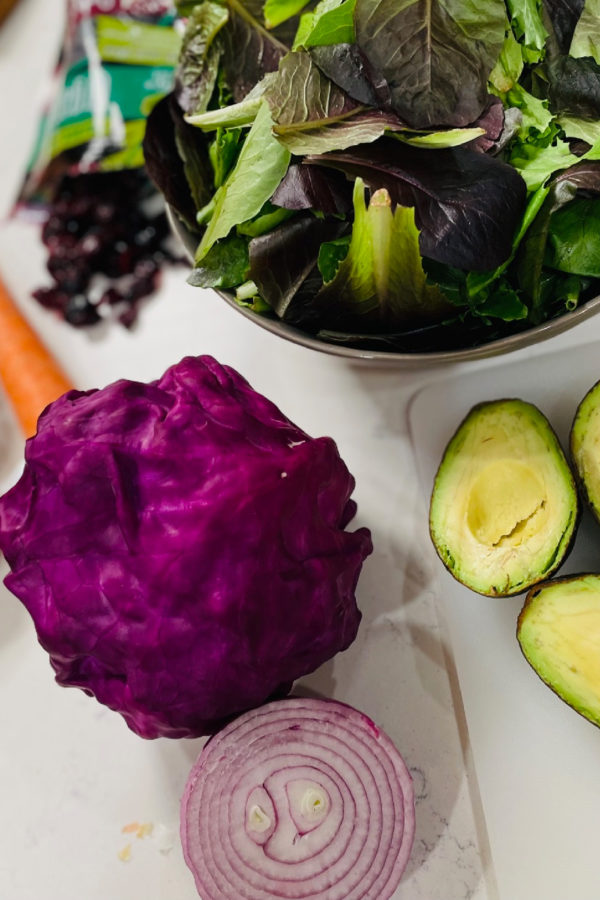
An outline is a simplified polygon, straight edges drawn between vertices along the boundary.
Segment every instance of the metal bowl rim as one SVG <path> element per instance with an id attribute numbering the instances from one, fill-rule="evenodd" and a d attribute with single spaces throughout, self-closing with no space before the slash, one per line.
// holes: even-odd
<path id="1" fill-rule="evenodd" d="M 598 312 L 600 308 L 600 296 L 595 297 L 573 311 L 516 334 L 507 336 L 476 347 L 459 350 L 420 352 L 413 353 L 353 348 L 322 341 L 280 320 L 262 316 L 237 303 L 233 294 L 219 289 L 213 290 L 232 308 L 263 329 L 283 339 L 312 350 L 350 360 L 399 367 L 418 367 L 463 362 L 487 358 L 515 351 L 545 341 L 570 329 Z M 193 263 L 197 239 L 185 226 L 169 206 L 167 212 L 173 232 L 183 248 L 189 261 Z"/>

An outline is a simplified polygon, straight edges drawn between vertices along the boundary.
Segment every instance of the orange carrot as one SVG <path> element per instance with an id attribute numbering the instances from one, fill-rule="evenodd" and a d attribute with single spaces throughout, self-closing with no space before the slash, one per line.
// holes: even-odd
<path id="1" fill-rule="evenodd" d="M 33 329 L 18 310 L 1 279 L 0 281 L 0 378 L 26 437 L 33 435 L 36 430 L 38 416 L 49 403 L 71 388 L 71 384 Z"/>

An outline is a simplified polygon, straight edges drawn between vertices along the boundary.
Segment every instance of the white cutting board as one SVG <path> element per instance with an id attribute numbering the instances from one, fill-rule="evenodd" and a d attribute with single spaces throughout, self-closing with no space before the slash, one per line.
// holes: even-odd
<path id="1" fill-rule="evenodd" d="M 600 900 L 600 731 L 568 707 L 541 682 L 522 656 L 515 634 L 517 616 L 523 604 L 523 596 L 493 599 L 477 595 L 455 581 L 435 556 L 437 577 L 435 588 L 458 678 L 497 882 L 500 900 Z M 600 376 L 600 346 L 596 343 L 515 363 L 508 360 L 502 364 L 428 385 L 414 397 L 409 411 L 411 434 L 425 499 L 428 504 L 434 475 L 448 440 L 471 407 L 479 401 L 515 396 L 534 403 L 546 414 L 566 449 L 570 427 L 579 401 Z M 559 573 L 600 571 L 600 526 L 585 512 L 572 553 Z"/>

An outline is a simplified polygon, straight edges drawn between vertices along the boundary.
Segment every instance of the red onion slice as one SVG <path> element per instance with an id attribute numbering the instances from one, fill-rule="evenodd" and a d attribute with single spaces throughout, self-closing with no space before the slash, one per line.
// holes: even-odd
<path id="1" fill-rule="evenodd" d="M 181 832 L 184 854 L 202 900 L 271 900 L 389 900 L 399 884 L 411 851 L 415 824 L 412 780 L 403 760 L 390 739 L 366 716 L 341 702 L 290 697 L 246 713 L 228 725 L 206 745 L 191 772 L 181 804 Z"/>

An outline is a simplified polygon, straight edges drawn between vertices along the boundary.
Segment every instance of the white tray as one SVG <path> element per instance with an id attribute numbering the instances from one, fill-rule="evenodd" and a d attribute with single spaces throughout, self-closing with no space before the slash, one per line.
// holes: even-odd
<path id="1" fill-rule="evenodd" d="M 498 888 L 501 900 L 592 900 L 600 899 L 600 872 L 597 865 L 600 831 L 600 730 L 572 711 L 541 682 L 522 656 L 515 634 L 517 617 L 524 597 L 492 599 L 477 595 L 456 582 L 438 561 L 437 594 L 457 672 Z M 428 385 L 415 396 L 409 410 L 411 435 L 423 490 L 428 503 L 434 475 L 448 440 L 473 404 L 482 400 L 516 396 L 534 403 L 547 415 L 565 448 L 577 403 L 600 377 L 600 353 L 597 343 L 500 367 L 493 367 Z M 560 573 L 600 571 L 600 527 L 585 512 L 573 551 Z"/>

